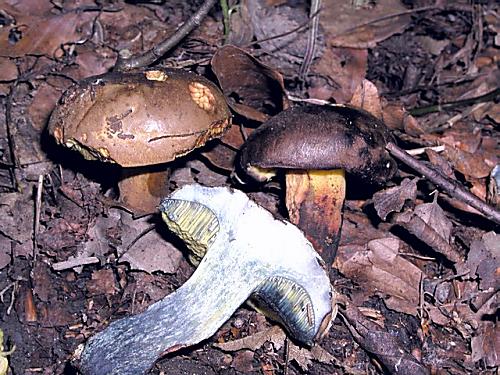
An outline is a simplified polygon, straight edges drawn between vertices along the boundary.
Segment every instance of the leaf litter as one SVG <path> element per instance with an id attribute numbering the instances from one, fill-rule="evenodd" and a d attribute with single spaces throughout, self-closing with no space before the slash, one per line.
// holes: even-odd
<path id="1" fill-rule="evenodd" d="M 44 136 L 45 123 L 61 93 L 74 81 L 112 69 L 118 54 L 134 54 L 147 50 L 174 31 L 197 7 L 189 2 L 99 5 L 84 0 L 71 5 L 34 0 L 5 4 L 0 11 L 0 98 L 4 115 L 0 120 L 0 245 L 2 331 L 19 348 L 8 358 L 12 371 L 22 373 L 44 368 L 51 373 L 63 373 L 76 347 L 115 318 L 142 310 L 182 284 L 193 270 L 182 257 L 183 248 L 167 234 L 150 228 L 157 223 L 148 217 L 135 220 L 125 211 L 109 205 L 109 184 L 80 159 L 60 152 Z M 348 103 L 360 106 L 387 122 L 402 147 L 493 204 L 499 201 L 494 169 L 498 164 L 498 67 L 499 13 L 489 4 L 440 4 L 419 8 L 415 4 L 390 0 L 349 4 L 332 0 L 322 2 L 313 60 L 307 75 L 299 75 L 310 33 L 308 7 L 301 3 L 278 1 L 239 2 L 230 14 L 228 34 L 223 34 L 221 9 L 215 8 L 200 26 L 160 62 L 164 65 L 185 67 L 218 81 L 234 112 L 234 126 L 225 136 L 174 167 L 170 183 L 173 188 L 194 181 L 209 185 L 237 185 L 232 178 L 234 162 L 246 136 L 268 117 L 304 101 Z M 288 362 L 284 334 L 280 328 L 259 323 L 259 315 L 242 308 L 239 314 L 248 315 L 237 334 L 249 334 L 216 344 L 211 340 L 179 361 L 167 357 L 156 366 L 171 373 L 196 372 L 202 366 L 207 373 L 259 371 L 264 374 L 335 373 L 391 373 L 492 374 L 498 370 L 498 329 L 495 318 L 498 301 L 498 228 L 465 203 L 435 191 L 436 185 L 401 164 L 397 175 L 387 186 L 368 191 L 354 186 L 345 204 L 343 233 L 331 280 L 341 295 L 342 320 L 336 320 L 327 338 L 309 350 L 288 342 Z M 286 215 L 279 203 L 284 191 L 278 180 L 263 187 L 244 187 L 278 214 Z M 231 357 L 216 363 L 196 353 L 215 353 L 225 350 Z M 40 208 L 35 204 L 39 175 L 43 175 Z M 266 41 L 261 40 L 298 28 L 296 32 Z M 37 209 L 39 233 L 33 232 Z M 225 38 L 238 46 L 222 45 Z"/>

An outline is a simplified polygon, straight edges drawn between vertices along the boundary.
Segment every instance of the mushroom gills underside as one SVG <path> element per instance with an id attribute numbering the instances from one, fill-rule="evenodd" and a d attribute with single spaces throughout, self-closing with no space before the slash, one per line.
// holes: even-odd
<path id="1" fill-rule="evenodd" d="M 272 320 L 282 324 L 293 337 L 306 344 L 311 345 L 317 334 L 322 334 L 315 332 L 313 304 L 309 295 L 305 289 L 294 281 L 278 276 L 273 276 L 261 283 L 246 303 Z M 219 223 L 216 215 L 207 207 L 197 202 L 179 200 L 175 199 L 167 199 L 161 204 L 162 217 L 171 231 L 181 238 L 186 244 L 189 251 L 189 260 L 193 265 L 198 266 L 210 245 L 215 241 L 215 237 L 219 229 Z"/>
<path id="2" fill-rule="evenodd" d="M 202 204 L 196 202 L 174 199 L 167 199 L 161 203 L 162 218 L 172 232 L 173 232 L 185 242 L 189 251 L 188 255 L 190 262 L 197 267 L 210 246 L 215 240 L 216 235 L 219 230 L 219 223 L 216 215 L 207 207 Z"/>

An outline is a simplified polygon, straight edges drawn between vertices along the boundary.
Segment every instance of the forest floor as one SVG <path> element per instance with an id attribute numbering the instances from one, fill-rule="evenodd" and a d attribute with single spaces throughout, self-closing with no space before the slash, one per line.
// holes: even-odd
<path id="1" fill-rule="evenodd" d="M 147 51 L 169 36 L 198 9 L 202 1 L 76 1 L 11 0 L 0 2 L 0 330 L 3 334 L 3 351 L 0 364 L 8 360 L 9 370 L 0 374 L 77 374 L 78 352 L 86 341 L 113 321 L 142 311 L 181 286 L 195 270 L 183 255 L 184 248 L 164 227 L 156 213 L 135 219 L 116 199 L 116 174 L 102 163 L 88 161 L 55 143 L 46 128 L 51 113 L 65 89 L 82 79 L 112 70 L 119 55 L 126 57 Z M 245 137 L 267 119 L 287 108 L 308 102 L 351 104 L 365 109 L 386 123 L 399 146 L 412 152 L 415 158 L 471 191 L 490 206 L 500 208 L 499 126 L 500 122 L 499 84 L 500 11 L 495 1 L 301 1 L 255 0 L 229 1 L 227 14 L 218 2 L 198 27 L 151 66 L 184 69 L 203 75 L 220 87 L 233 111 L 233 126 L 224 136 L 170 164 L 169 190 L 191 183 L 239 188 L 279 217 L 288 217 L 284 203 L 284 181 L 277 178 L 266 184 L 244 184 L 235 177 L 234 163 Z M 339 296 L 339 312 L 328 334 L 313 348 L 302 347 L 285 336 L 279 326 L 244 304 L 209 340 L 161 358 L 150 372 L 154 374 L 436 374 L 498 374 L 500 348 L 498 322 L 500 247 L 498 224 L 401 162 L 395 176 L 383 186 L 366 186 L 349 176 L 341 240 L 331 272 L 331 281 Z M 319 14 L 309 7 L 320 4 Z"/>

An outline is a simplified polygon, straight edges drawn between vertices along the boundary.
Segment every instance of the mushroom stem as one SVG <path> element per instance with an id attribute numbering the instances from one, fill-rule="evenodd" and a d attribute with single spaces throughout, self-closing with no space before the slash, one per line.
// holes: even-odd
<path id="1" fill-rule="evenodd" d="M 342 210 L 344 202 L 346 189 L 345 175 L 342 169 L 330 170 L 288 171 L 286 175 L 286 205 L 289 213 L 290 221 L 303 230 L 310 241 L 326 263 L 328 267 L 332 265 L 339 242 L 342 223 Z"/>
<path id="2" fill-rule="evenodd" d="M 168 183 L 170 172 L 163 164 L 160 170 L 157 165 L 155 169 L 146 170 L 143 168 L 122 168 L 121 173 L 121 177 L 118 183 L 119 193 L 119 202 L 132 211 L 135 215 L 147 214 L 155 212 L 162 198 L 168 194 Z"/>
<path id="3" fill-rule="evenodd" d="M 265 306 L 272 309 L 275 317 L 282 322 L 292 336 L 303 343 L 310 344 L 327 332 L 335 311 L 332 306 L 334 295 L 328 276 L 318 255 L 299 229 L 288 223 L 276 219 L 267 211 L 253 202 L 241 192 L 224 188 L 209 188 L 198 185 L 187 185 L 163 201 L 160 207 L 163 219 L 170 229 L 185 241 L 190 251 L 205 255 L 191 278 L 175 292 L 154 304 L 141 314 L 113 322 L 103 331 L 90 339 L 82 354 L 81 367 L 85 375 L 135 375 L 144 374 L 160 356 L 197 343 L 211 336 L 233 313 L 246 300 L 254 293 Z"/>

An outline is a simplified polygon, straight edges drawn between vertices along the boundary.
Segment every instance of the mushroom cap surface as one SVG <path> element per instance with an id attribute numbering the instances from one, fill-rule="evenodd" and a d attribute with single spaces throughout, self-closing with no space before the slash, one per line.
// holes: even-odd
<path id="1" fill-rule="evenodd" d="M 392 177 L 396 170 L 396 164 L 385 148 L 386 144 L 393 139 L 385 124 L 366 111 L 348 106 L 329 106 L 308 105 L 285 110 L 264 123 L 251 134 L 241 150 L 239 165 L 257 180 L 263 180 L 254 167 L 262 169 L 275 169 L 318 170 L 341 169 L 368 182 L 383 183 Z"/>
<path id="2" fill-rule="evenodd" d="M 208 140 L 221 136 L 230 125 L 230 112 L 222 94 L 216 86 L 202 76 L 177 69 L 163 69 L 128 73 L 115 72 L 88 78 L 70 87 L 65 93 L 50 118 L 48 129 L 58 143 L 79 150 L 85 158 L 114 162 L 124 167 L 135 167 L 168 162 L 205 144 Z"/>

